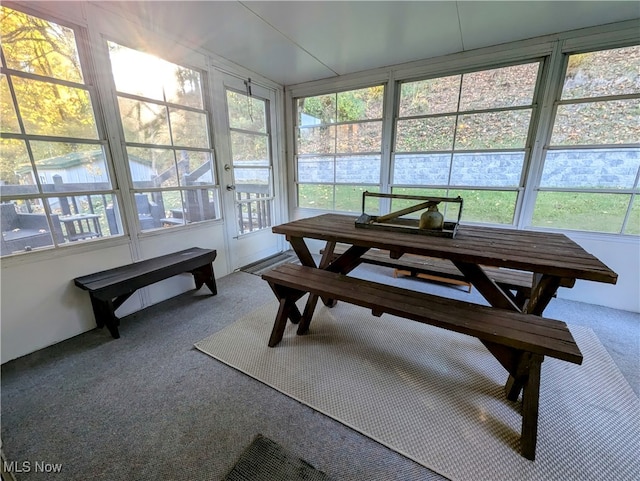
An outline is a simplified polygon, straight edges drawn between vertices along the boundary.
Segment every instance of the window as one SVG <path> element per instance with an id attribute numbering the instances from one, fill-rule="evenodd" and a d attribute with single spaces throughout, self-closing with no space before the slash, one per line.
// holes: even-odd
<path id="1" fill-rule="evenodd" d="M 203 76 L 201 72 L 165 61 L 146 53 L 108 42 L 108 46 L 120 115 L 126 144 L 127 156 L 139 226 L 142 231 L 177 226 L 220 218 L 221 213 L 213 159 L 209 115 L 204 105 Z"/>
<path id="2" fill-rule="evenodd" d="M 529 131 L 534 108 L 536 87 L 540 66 L 539 62 L 530 63 L 443 77 L 401 83 L 395 123 L 395 142 L 392 157 L 392 193 L 397 194 L 462 197 L 465 201 L 461 220 L 504 224 L 513 224 L 517 198 L 523 186 L 523 174 L 529 152 Z M 444 213 L 449 218 L 457 217 L 457 211 Z M 393 210 L 403 206 L 393 205 Z"/>
<path id="3" fill-rule="evenodd" d="M 640 166 L 640 105 L 640 46 L 568 55 L 563 85 L 555 106 L 555 117 L 551 134 L 545 153 L 544 164 L 533 215 L 533 226 L 575 229 L 609 233 L 640 234 L 640 190 L 639 186 Z"/>
<path id="4" fill-rule="evenodd" d="M 298 206 L 304 208 L 357 212 L 361 210 L 363 191 L 379 192 L 381 176 L 382 126 L 384 86 L 376 86 L 361 89 L 297 99 L 296 157 Z"/>
<path id="5" fill-rule="evenodd" d="M 82 69 L 82 53 L 76 39 L 77 29 L 23 13 L 1 6 L 0 26 L 2 59 L 0 82 L 0 145 L 2 152 L 0 163 L 2 234 L 1 255 L 6 255 L 114 235 L 120 232 L 119 228 L 112 229 L 107 222 L 108 209 L 117 209 L 115 192 L 110 173 L 110 156 L 103 131 L 95 112 L 95 90 Z"/>

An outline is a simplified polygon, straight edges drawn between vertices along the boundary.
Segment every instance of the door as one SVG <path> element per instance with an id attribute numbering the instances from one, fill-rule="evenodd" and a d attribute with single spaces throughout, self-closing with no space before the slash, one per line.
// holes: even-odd
<path id="1" fill-rule="evenodd" d="M 277 192 L 280 183 L 273 181 L 277 176 L 277 161 L 274 166 L 274 141 L 271 128 L 276 124 L 275 105 L 275 92 L 231 76 L 225 76 L 224 82 L 229 140 L 228 150 L 223 157 L 222 191 L 225 198 L 225 215 L 230 252 L 231 266 L 234 270 L 282 251 L 284 247 L 282 236 L 271 233 L 271 227 L 281 222 L 277 204 Z"/>

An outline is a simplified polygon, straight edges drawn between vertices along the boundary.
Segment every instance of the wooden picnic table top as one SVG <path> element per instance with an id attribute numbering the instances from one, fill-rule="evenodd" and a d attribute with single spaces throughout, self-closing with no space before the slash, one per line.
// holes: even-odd
<path id="1" fill-rule="evenodd" d="M 617 274 L 602 262 L 564 234 L 524 230 L 464 225 L 460 225 L 455 238 L 450 238 L 363 228 L 356 228 L 355 223 L 356 217 L 342 214 L 325 214 L 297 220 L 273 227 L 273 232 L 292 238 L 309 238 L 387 250 L 399 254 L 410 253 L 481 265 L 511 268 L 563 278 L 580 279 L 613 284 L 617 283 Z"/>

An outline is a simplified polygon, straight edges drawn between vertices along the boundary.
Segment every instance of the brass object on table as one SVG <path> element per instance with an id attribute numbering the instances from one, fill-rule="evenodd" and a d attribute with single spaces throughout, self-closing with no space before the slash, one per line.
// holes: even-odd
<path id="1" fill-rule="evenodd" d="M 455 198 L 449 197 L 433 197 L 392 194 L 372 193 L 363 191 L 362 213 L 355 221 L 356 227 L 418 234 L 453 238 L 457 232 L 463 208 L 463 199 L 459 196 Z M 384 198 L 420 201 L 415 205 L 379 216 L 370 215 L 365 213 L 366 201 L 368 197 Z M 449 204 L 459 204 L 457 220 L 453 222 L 444 220 L 444 215 L 437 209 L 440 204 L 445 205 Z M 401 217 L 425 209 L 419 219 Z"/>

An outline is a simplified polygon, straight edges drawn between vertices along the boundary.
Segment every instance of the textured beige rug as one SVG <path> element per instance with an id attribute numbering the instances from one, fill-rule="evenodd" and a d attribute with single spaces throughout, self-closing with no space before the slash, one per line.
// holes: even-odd
<path id="1" fill-rule="evenodd" d="M 340 302 L 334 309 L 318 306 L 308 335 L 296 337 L 295 326 L 288 324 L 283 341 L 275 348 L 268 348 L 267 343 L 277 308 L 276 303 L 265 306 L 196 344 L 198 349 L 329 416 L 438 473 L 453 480 L 640 480 L 640 470 L 637 459 L 640 452 L 640 402 L 592 331 L 588 328 L 570 327 L 584 355 L 582 367 L 548 358 L 543 362 L 537 454 L 535 462 L 528 461 L 519 454 L 521 420 L 519 405 L 506 400 L 503 389 L 507 373 L 476 339 L 387 315 L 377 318 L 364 309 Z"/>

